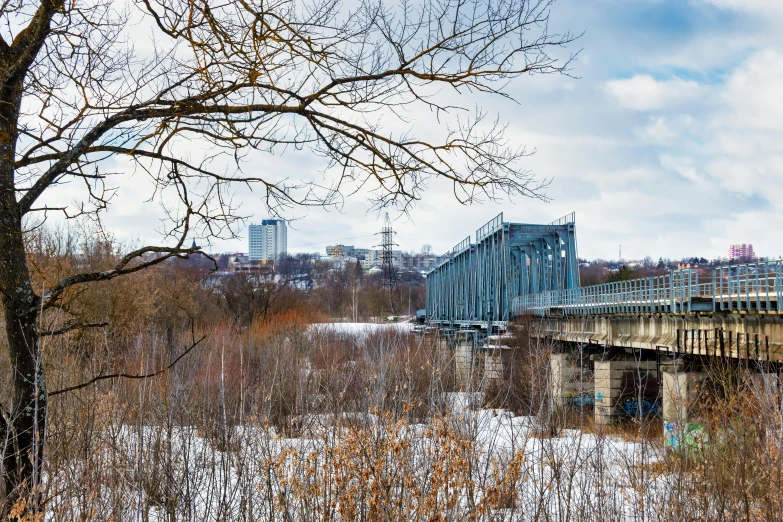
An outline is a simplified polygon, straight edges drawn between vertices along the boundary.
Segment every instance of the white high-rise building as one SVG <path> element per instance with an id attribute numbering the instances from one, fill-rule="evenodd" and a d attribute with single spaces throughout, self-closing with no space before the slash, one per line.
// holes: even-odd
<path id="1" fill-rule="evenodd" d="M 249 256 L 251 261 L 258 260 L 265 260 L 278 261 L 280 257 L 287 252 L 287 229 L 285 221 L 280 219 L 264 219 L 261 225 L 253 224 L 249 225 Z"/>

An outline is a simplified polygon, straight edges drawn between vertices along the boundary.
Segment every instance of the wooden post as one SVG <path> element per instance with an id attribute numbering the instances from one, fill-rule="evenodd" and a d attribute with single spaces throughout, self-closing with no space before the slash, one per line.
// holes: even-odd
<path id="1" fill-rule="evenodd" d="M 720 332 L 718 328 L 714 328 L 714 341 L 713 352 L 713 356 L 717 356 L 718 354 Z"/>
<path id="2" fill-rule="evenodd" d="M 728 356 L 730 360 L 732 357 L 732 350 L 733 336 L 733 332 L 729 330 L 728 335 Z"/>
<path id="3" fill-rule="evenodd" d="M 765 340 L 766 360 L 768 364 L 770 362 L 770 358 L 769 345 L 768 335 L 765 335 Z"/>
<path id="4" fill-rule="evenodd" d="M 680 346 L 680 330 L 678 327 L 676 334 L 676 354 L 679 354 Z"/>
<path id="5" fill-rule="evenodd" d="M 756 331 L 754 334 L 754 342 L 755 358 L 758 362 L 759 358 L 759 341 L 758 334 Z"/>

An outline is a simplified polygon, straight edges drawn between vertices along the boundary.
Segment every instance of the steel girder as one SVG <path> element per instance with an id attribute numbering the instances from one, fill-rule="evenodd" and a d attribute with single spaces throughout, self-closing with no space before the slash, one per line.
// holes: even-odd
<path id="1" fill-rule="evenodd" d="M 573 214 L 547 225 L 514 223 L 504 222 L 502 212 L 476 231 L 475 244 L 468 237 L 443 256 L 426 275 L 426 313 L 429 321 L 444 323 L 469 323 L 484 324 L 489 321 L 508 321 L 512 315 L 512 300 L 518 296 L 554 290 L 577 288 L 579 284 L 578 263 L 574 218 Z"/>

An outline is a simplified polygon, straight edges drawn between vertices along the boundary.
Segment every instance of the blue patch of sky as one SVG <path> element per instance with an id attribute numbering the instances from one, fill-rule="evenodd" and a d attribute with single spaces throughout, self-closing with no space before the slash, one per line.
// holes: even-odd
<path id="1" fill-rule="evenodd" d="M 723 83 L 728 72 L 741 62 L 742 58 L 724 64 L 725 66 L 708 70 L 697 70 L 678 67 L 672 67 L 667 74 L 655 73 L 649 74 L 656 79 L 662 81 L 676 77 L 688 81 L 693 81 L 703 85 L 717 85 Z"/>
<path id="2" fill-rule="evenodd" d="M 677 0 L 660 2 L 623 2 L 614 6 L 609 13 L 609 19 L 617 29 L 638 32 L 644 35 L 669 37 L 669 42 L 676 42 L 685 40 L 697 34 L 715 30 L 728 31 L 738 29 L 746 24 L 743 18 L 738 16 L 732 11 L 719 9 L 704 2 L 693 2 Z"/>
<path id="3" fill-rule="evenodd" d="M 707 84 L 719 83 L 728 71 L 746 56 L 726 57 L 730 60 L 717 68 L 704 69 L 697 64 L 690 68 L 651 65 L 643 57 L 658 53 L 674 52 L 694 39 L 708 33 L 729 34 L 747 27 L 747 19 L 731 11 L 719 9 L 703 2 L 673 0 L 661 2 L 623 2 L 570 3 L 569 7 L 579 14 L 569 19 L 577 32 L 579 26 L 589 27 L 581 43 L 589 52 L 592 47 L 594 54 L 602 56 L 596 68 L 603 69 L 603 74 L 616 78 L 626 78 L 639 74 L 649 74 L 659 80 L 669 79 L 674 76 Z"/>

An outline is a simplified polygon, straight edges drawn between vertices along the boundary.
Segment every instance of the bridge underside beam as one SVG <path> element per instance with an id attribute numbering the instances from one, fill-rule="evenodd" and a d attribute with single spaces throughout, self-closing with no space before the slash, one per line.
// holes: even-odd
<path id="1" fill-rule="evenodd" d="M 779 315 L 729 313 L 705 315 L 673 315 L 659 314 L 643 315 L 579 316 L 538 318 L 540 335 L 559 341 L 601 346 L 657 351 L 666 353 L 729 357 L 753 360 L 783 362 L 783 316 Z"/>

